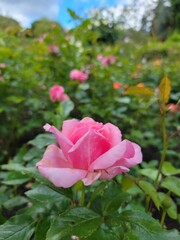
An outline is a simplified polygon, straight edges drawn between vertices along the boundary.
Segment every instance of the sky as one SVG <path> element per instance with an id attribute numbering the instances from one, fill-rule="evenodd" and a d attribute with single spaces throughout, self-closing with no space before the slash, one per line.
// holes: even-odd
<path id="1" fill-rule="evenodd" d="M 79 15 L 85 15 L 89 11 L 100 7 L 105 8 L 109 8 L 113 11 L 115 15 L 118 15 L 123 6 L 131 4 L 134 0 L 0 0 L 0 14 L 2 15 L 11 17 L 17 20 L 21 25 L 21 26 L 25 28 L 30 27 L 32 22 L 44 17 L 50 19 L 60 22 L 61 25 L 66 28 L 71 28 L 74 26 L 74 22 L 67 11 L 68 7 L 69 8 L 74 11 Z M 137 16 L 142 16 L 144 1 L 140 0 L 138 1 L 143 3 L 139 9 L 139 12 Z M 146 3 L 155 1 L 153 0 L 145 0 Z"/>

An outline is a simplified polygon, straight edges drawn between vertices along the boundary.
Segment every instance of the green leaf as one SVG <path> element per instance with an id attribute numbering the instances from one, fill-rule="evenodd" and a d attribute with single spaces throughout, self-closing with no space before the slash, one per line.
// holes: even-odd
<path id="1" fill-rule="evenodd" d="M 176 168 L 169 162 L 165 161 L 163 164 L 162 169 L 162 173 L 167 176 L 172 175 L 180 174 L 180 169 Z"/>
<path id="2" fill-rule="evenodd" d="M 63 109 L 63 116 L 64 118 L 68 117 L 70 113 L 74 108 L 74 103 L 72 101 L 68 100 L 69 101 L 63 101 L 61 104 L 61 105 Z"/>
<path id="3" fill-rule="evenodd" d="M 119 189 L 121 188 L 114 185 L 110 185 L 104 192 L 103 196 L 102 197 L 102 209 L 103 213 L 107 214 L 108 213 L 113 212 L 119 209 L 123 202 L 129 202 L 131 199 L 131 195 L 127 193 L 121 191 L 123 190 Z"/>
<path id="4" fill-rule="evenodd" d="M 36 147 L 37 148 L 41 149 L 47 146 L 48 145 L 56 142 L 54 135 L 46 133 L 44 134 L 40 134 L 34 139 L 28 142 L 30 144 Z"/>
<path id="5" fill-rule="evenodd" d="M 22 240 L 24 239 L 29 240 L 31 237 L 34 231 L 34 225 L 35 223 L 32 218 L 29 217 L 24 215 L 18 215 L 16 216 L 11 218 L 4 224 L 0 226 L 0 240 Z"/>
<path id="6" fill-rule="evenodd" d="M 178 196 L 180 196 L 180 179 L 176 177 L 172 176 L 171 177 L 167 177 L 162 181 L 161 186 L 167 189 L 172 192 Z"/>
<path id="7" fill-rule="evenodd" d="M 82 239 L 86 238 L 96 231 L 98 227 L 102 224 L 102 218 L 97 214 L 89 209 L 85 208 L 77 208 L 70 210 L 66 215 L 61 218 L 55 217 L 52 222 L 51 225 L 50 229 L 48 230 L 46 240 L 59 240 L 63 239 L 63 240 L 72 238 L 70 237 L 74 235 L 75 235 Z"/>
<path id="8" fill-rule="evenodd" d="M 22 102 L 26 99 L 24 97 L 18 96 L 10 96 L 6 98 L 6 100 L 14 103 L 18 103 L 17 104 Z"/>
<path id="9" fill-rule="evenodd" d="M 48 230 L 50 226 L 50 217 L 46 216 L 43 216 L 43 219 L 40 220 L 37 225 L 35 231 L 35 235 L 34 240 L 41 240 L 46 239 L 46 235 Z"/>
<path id="10" fill-rule="evenodd" d="M 18 196 L 14 197 L 13 198 L 6 201 L 3 205 L 4 207 L 9 209 L 19 206 L 28 202 L 28 199 L 24 197 Z"/>
<path id="11" fill-rule="evenodd" d="M 155 180 L 157 176 L 158 170 L 150 168 L 145 168 L 147 169 L 141 169 L 137 171 L 140 173 L 140 174 L 145 176 L 153 180 Z M 159 181 L 161 179 L 161 175 L 160 174 Z"/>
<path id="12" fill-rule="evenodd" d="M 144 180 L 140 181 L 139 182 L 140 187 L 144 190 L 144 191 L 152 200 L 159 211 L 160 204 L 160 200 L 156 191 L 156 190 L 152 184 L 146 181 L 142 181 Z"/>
<path id="13" fill-rule="evenodd" d="M 65 197 L 60 194 L 54 191 L 48 187 L 43 185 L 39 185 L 39 186 L 33 189 L 28 191 L 24 194 L 27 194 L 25 195 L 32 199 L 42 202 L 46 203 L 51 202 L 62 201 L 60 200 L 65 199 L 63 198 Z"/>
<path id="14" fill-rule="evenodd" d="M 47 186 L 53 190 L 69 198 L 72 198 L 72 194 L 71 189 L 67 189 L 59 188 L 55 186 L 45 178 L 39 174 L 38 170 L 34 167 L 28 167 L 30 168 L 23 167 L 23 166 L 19 164 L 15 164 L 11 163 L 12 164 L 2 165 L 2 169 L 7 170 L 21 172 L 23 174 L 32 178 L 34 178 L 42 184 L 46 185 Z"/>
<path id="15" fill-rule="evenodd" d="M 166 104 L 168 102 L 171 90 L 171 82 L 167 76 L 165 76 L 161 81 L 161 82 L 158 88 L 159 88 L 160 94 L 160 99 L 163 104 Z"/>
<path id="16" fill-rule="evenodd" d="M 124 235 L 123 240 L 127 239 L 130 240 L 179 240 L 179 236 L 178 231 L 175 230 L 171 231 L 167 231 L 163 230 L 158 222 L 153 218 L 144 212 L 142 211 L 135 211 L 127 210 L 129 211 L 124 211 L 120 214 L 119 215 L 107 220 L 109 225 L 112 227 L 124 226 Z"/>
<path id="17" fill-rule="evenodd" d="M 177 207 L 175 203 L 172 199 L 171 197 L 164 193 L 160 192 L 159 191 L 158 195 L 160 199 L 161 203 L 161 204 L 163 208 L 167 213 L 169 217 L 173 219 L 177 219 Z"/>

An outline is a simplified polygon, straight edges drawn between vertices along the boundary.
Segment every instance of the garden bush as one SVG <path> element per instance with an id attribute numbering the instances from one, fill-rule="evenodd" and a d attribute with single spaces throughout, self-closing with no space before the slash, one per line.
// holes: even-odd
<path id="1" fill-rule="evenodd" d="M 0 107 L 0 143 L 1 153 L 0 160 L 1 166 L 0 185 L 0 239 L 18 240 L 31 239 L 39 240 L 80 239 L 135 239 L 139 240 L 144 239 L 179 239 L 178 229 L 179 217 L 178 211 L 180 182 L 178 177 L 180 170 L 178 147 L 179 120 L 179 69 L 180 65 L 178 57 L 180 44 L 170 39 L 165 42 L 159 42 L 149 37 L 145 41 L 139 42 L 130 38 L 117 38 L 113 43 L 100 41 L 99 29 L 93 28 L 93 18 L 84 20 L 72 30 L 65 31 L 56 23 L 49 21 L 46 29 L 39 35 L 33 31 L 38 22 L 43 25 L 43 21 L 36 22 L 28 35 L 24 34 L 22 30 L 7 33 L 1 30 L 0 35 L 0 94 L 1 98 Z M 54 172 L 49 175 L 38 171 L 38 163 L 42 159 L 47 146 L 63 146 L 57 142 L 60 133 L 54 138 L 53 134 L 44 132 L 43 126 L 47 123 L 61 130 L 64 123 L 73 119 L 85 119 L 89 117 L 99 124 L 111 123 L 121 130 L 123 138 L 130 141 L 126 151 L 126 155 L 122 155 L 116 166 L 121 174 L 112 174 L 111 170 L 107 167 L 88 170 L 92 175 L 92 181 L 80 177 L 72 184 L 68 186 L 53 180 L 58 178 Z M 78 157 L 83 165 L 94 151 L 101 149 L 101 144 L 92 148 L 88 147 L 97 140 L 86 140 Z M 140 157 L 135 161 L 131 155 L 136 156 L 136 147 L 131 142 L 137 143 L 141 148 L 143 158 L 142 163 Z M 48 157 L 44 159 L 49 169 L 51 165 L 50 160 L 56 159 L 55 153 L 49 153 Z M 117 132 L 110 129 L 107 135 L 101 134 L 109 140 L 116 137 Z M 107 160 L 112 161 L 113 155 L 108 154 Z M 128 165 L 123 162 L 136 161 Z M 66 172 L 64 179 L 68 176 Z"/>

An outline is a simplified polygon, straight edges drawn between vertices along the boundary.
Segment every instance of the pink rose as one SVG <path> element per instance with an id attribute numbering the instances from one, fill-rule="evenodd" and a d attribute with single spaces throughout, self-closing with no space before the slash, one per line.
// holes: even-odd
<path id="1" fill-rule="evenodd" d="M 64 94 L 64 88 L 62 86 L 58 85 L 54 85 L 50 90 L 50 98 L 53 102 L 57 101 L 60 102 L 69 100 L 69 98 L 67 94 Z"/>
<path id="2" fill-rule="evenodd" d="M 124 172 L 128 172 L 131 167 L 142 162 L 142 157 L 141 148 L 136 144 L 127 140 L 121 140 L 121 131 L 114 125 L 110 123 L 103 124 L 95 121 L 90 118 L 85 118 L 80 121 L 73 119 L 64 121 L 62 131 L 60 131 L 53 126 L 46 124 L 43 129 L 54 134 L 58 144 L 52 144 L 48 146 L 41 161 L 36 164 L 40 173 L 55 185 L 59 187 L 69 188 L 77 182 L 77 181 L 82 180 L 85 185 L 90 185 L 98 179 L 111 179 L 115 176 Z"/>
<path id="3" fill-rule="evenodd" d="M 114 56 L 104 56 L 100 54 L 100 55 L 97 56 L 97 60 L 101 62 L 103 64 L 101 65 L 108 66 L 111 64 L 115 63 L 116 59 L 116 57 Z"/>
<path id="4" fill-rule="evenodd" d="M 70 74 L 70 78 L 71 80 L 75 80 L 81 82 L 85 82 L 88 78 L 88 74 L 85 73 L 79 70 L 75 69 L 71 71 Z"/>
<path id="5" fill-rule="evenodd" d="M 51 53 L 58 54 L 59 53 L 59 49 L 58 46 L 54 45 L 49 45 L 49 49 Z"/>

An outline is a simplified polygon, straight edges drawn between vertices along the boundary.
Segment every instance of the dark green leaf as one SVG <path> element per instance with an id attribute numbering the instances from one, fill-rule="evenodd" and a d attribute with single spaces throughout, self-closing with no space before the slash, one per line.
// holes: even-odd
<path id="1" fill-rule="evenodd" d="M 0 240 L 25 240 L 23 239 L 29 240 L 31 237 L 34 231 L 34 226 L 35 222 L 31 218 L 24 215 L 20 215 L 13 217 L 4 224 L 0 226 Z"/>
<path id="2" fill-rule="evenodd" d="M 42 202 L 46 203 L 51 202 L 62 201 L 60 200 L 64 199 L 64 196 L 54 191 L 48 187 L 43 185 L 39 185 L 39 186 L 33 189 L 28 191 L 25 193 L 29 198 Z"/>
<path id="3" fill-rule="evenodd" d="M 110 185 L 104 192 L 103 196 L 102 197 L 102 209 L 105 214 L 109 212 L 113 212 L 119 209 L 122 203 L 127 202 L 129 202 L 131 200 L 131 196 L 128 193 L 122 192 L 122 190 L 118 187 L 114 185 Z"/>
<path id="4" fill-rule="evenodd" d="M 50 217 L 46 216 L 44 218 L 39 221 L 36 227 L 35 231 L 35 235 L 34 240 L 41 240 L 46 239 L 46 235 L 48 230 L 50 226 Z"/>
<path id="5" fill-rule="evenodd" d="M 178 231 L 175 230 L 171 231 L 167 231 L 163 230 L 158 222 L 153 218 L 144 212 L 142 211 L 132 211 L 128 210 L 123 212 L 118 216 L 114 217 L 111 218 L 113 219 L 109 219 L 108 222 L 111 226 L 111 227 L 115 227 L 121 225 L 125 226 L 124 227 L 124 236 L 121 240 L 127 240 L 125 239 L 132 240 L 179 240 L 179 236 Z"/>
<path id="6" fill-rule="evenodd" d="M 69 239 L 74 235 L 78 236 L 80 239 L 84 239 L 91 235 L 94 231 L 95 232 L 98 227 L 102 224 L 102 220 L 100 216 L 92 211 L 86 208 L 76 208 L 71 210 L 62 218 L 60 218 L 56 217 L 52 222 L 50 229 L 48 230 L 46 240 L 62 240 Z"/>

